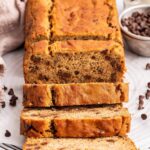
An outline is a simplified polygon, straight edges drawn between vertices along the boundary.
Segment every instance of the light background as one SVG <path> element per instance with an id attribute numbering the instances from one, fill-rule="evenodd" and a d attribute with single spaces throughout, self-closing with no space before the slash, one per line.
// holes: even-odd
<path id="1" fill-rule="evenodd" d="M 146 71 L 145 68 L 146 63 L 150 62 L 150 58 L 148 58 L 140 57 L 128 51 L 126 51 L 126 62 L 128 71 L 127 71 L 125 80 L 130 83 L 130 100 L 128 104 L 126 105 L 129 109 L 132 115 L 132 124 L 131 131 L 129 135 L 134 141 L 136 143 L 137 147 L 141 149 L 142 150 L 148 150 L 148 147 L 150 147 L 150 100 L 145 100 L 145 109 L 141 111 L 137 110 L 138 104 L 138 97 L 140 94 L 144 94 L 147 88 L 146 86 L 148 81 L 150 81 L 150 71 Z M 20 129 L 20 112 L 22 109 L 22 86 L 24 82 L 23 75 L 22 65 L 23 59 L 23 50 L 20 49 L 20 50 L 12 52 L 4 56 L 4 59 L 6 63 L 7 67 L 6 75 L 5 76 L 2 81 L 7 87 L 12 88 L 14 89 L 15 93 L 19 98 L 17 105 L 17 107 L 13 107 L 15 108 L 9 106 L 9 101 L 10 97 L 6 94 L 5 97 L 7 105 L 5 109 L 0 110 L 0 142 L 11 143 L 20 146 L 22 145 L 24 138 L 22 138 L 24 137 L 19 135 Z M 119 11 L 120 12 L 122 11 L 123 7 L 123 1 L 121 0 L 117 0 Z M 144 121 L 142 120 L 140 116 L 142 113 L 146 113 L 148 115 L 148 119 Z M 8 138 L 5 138 L 4 134 L 7 129 L 11 132 L 12 136 Z"/>

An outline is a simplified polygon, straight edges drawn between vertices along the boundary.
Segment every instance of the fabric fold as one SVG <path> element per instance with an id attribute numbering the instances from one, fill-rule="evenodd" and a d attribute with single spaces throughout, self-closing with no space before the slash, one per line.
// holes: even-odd
<path id="1" fill-rule="evenodd" d="M 2 55 L 3 55 L 10 51 L 14 50 L 20 46 L 24 41 L 24 19 L 25 5 L 27 0 L 1 0 L 0 3 L 0 76 L 3 75 L 5 66 L 4 62 L 2 59 Z"/>

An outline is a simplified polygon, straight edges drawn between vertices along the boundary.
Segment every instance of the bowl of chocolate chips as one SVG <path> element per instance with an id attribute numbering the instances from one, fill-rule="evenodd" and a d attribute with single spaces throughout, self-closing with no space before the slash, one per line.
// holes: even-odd
<path id="1" fill-rule="evenodd" d="M 120 16 L 120 24 L 124 39 L 124 41 L 127 45 L 129 49 L 139 55 L 147 57 L 150 57 L 150 5 L 146 4 L 147 5 L 139 5 L 131 7 L 122 12 L 122 13 Z"/>

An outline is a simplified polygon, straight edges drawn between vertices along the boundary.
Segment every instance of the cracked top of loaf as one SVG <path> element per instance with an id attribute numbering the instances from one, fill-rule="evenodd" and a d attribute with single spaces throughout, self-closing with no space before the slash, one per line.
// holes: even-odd
<path id="1" fill-rule="evenodd" d="M 52 23 L 52 30 L 53 34 L 56 39 L 62 36 L 67 38 L 67 36 L 77 36 L 81 38 L 85 36 L 90 36 L 86 38 L 96 37 L 99 38 L 108 39 L 109 37 L 114 38 L 115 38 L 118 27 L 118 25 L 115 1 L 113 0 L 64 0 L 62 4 L 62 0 L 54 0 L 53 9 L 52 14 L 51 12 L 52 19 L 51 17 Z"/>
<path id="2" fill-rule="evenodd" d="M 27 3 L 26 16 L 26 25 L 25 30 L 27 39 L 34 42 L 42 40 L 62 40 L 81 39 L 79 40 L 90 39 L 109 40 L 111 39 L 118 42 L 122 43 L 121 36 L 118 21 L 118 17 L 115 0 L 63 0 L 63 4 L 61 0 L 31 0 Z"/>

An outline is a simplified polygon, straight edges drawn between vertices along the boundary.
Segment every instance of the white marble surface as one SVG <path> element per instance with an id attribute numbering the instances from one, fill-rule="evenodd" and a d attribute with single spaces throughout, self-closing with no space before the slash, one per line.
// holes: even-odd
<path id="1" fill-rule="evenodd" d="M 126 75 L 126 79 L 130 84 L 130 100 L 127 106 L 129 109 L 132 115 L 132 124 L 131 131 L 129 135 L 134 141 L 138 147 L 142 150 L 148 150 L 148 147 L 150 147 L 150 100 L 145 100 L 145 109 L 144 109 L 140 111 L 137 110 L 138 104 L 138 98 L 139 94 L 144 94 L 147 88 L 146 85 L 149 80 L 150 82 L 150 71 L 146 71 L 145 68 L 146 63 L 150 62 L 150 58 L 146 58 L 138 56 L 128 51 L 126 51 L 126 62 L 128 71 L 127 71 Z M 12 88 L 13 88 L 16 94 L 19 98 L 17 105 L 17 107 L 10 107 L 8 104 L 10 97 L 8 97 L 6 93 L 5 98 L 7 105 L 5 109 L 0 110 L 0 142 L 11 143 L 17 145 L 21 147 L 22 144 L 24 139 L 22 135 L 21 137 L 19 133 L 20 127 L 20 121 L 19 123 L 20 116 L 20 112 L 22 109 L 22 86 L 24 82 L 23 75 L 22 67 L 23 57 L 23 50 L 20 49 L 20 50 L 12 52 L 4 56 L 4 59 L 6 63 L 7 67 L 6 75 L 5 76 L 2 81 L 7 87 Z M 142 113 L 146 113 L 148 115 L 148 119 L 144 121 L 142 120 L 140 116 Z M 11 132 L 12 136 L 8 138 L 7 139 L 4 135 L 7 129 Z M 119 12 L 121 12 L 122 8 L 122 0 L 118 0 Z"/>

